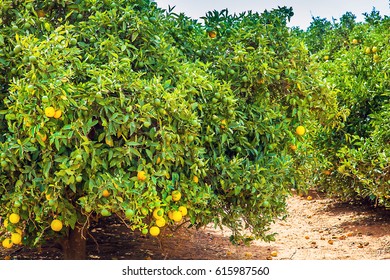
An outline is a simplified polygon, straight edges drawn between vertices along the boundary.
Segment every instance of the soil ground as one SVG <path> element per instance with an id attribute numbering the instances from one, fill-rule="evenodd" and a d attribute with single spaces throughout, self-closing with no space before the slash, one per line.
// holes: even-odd
<path id="1" fill-rule="evenodd" d="M 177 259 L 184 260 L 193 259 L 212 260 L 231 259 L 235 260 L 244 259 L 320 260 L 345 259 L 372 260 L 390 259 L 390 211 L 376 209 L 360 204 L 341 203 L 314 192 L 310 192 L 311 199 L 295 195 L 288 199 L 288 217 L 284 220 L 277 220 L 271 227 L 272 232 L 277 232 L 276 240 L 270 243 L 255 241 L 249 246 L 243 245 L 233 246 L 229 240 L 229 230 L 214 229 L 210 226 L 199 230 L 183 227 L 175 231 L 167 229 L 163 230 L 160 239 L 147 236 L 143 236 L 136 232 L 132 232 L 117 220 L 110 218 L 92 228 L 87 248 L 87 259 L 113 260 L 120 259 L 134 260 L 141 259 Z M 8 250 L 0 249 L 0 259 L 62 259 L 61 251 L 54 244 L 37 249 L 29 249 L 21 247 Z M 278 254 L 271 256 L 271 252 Z"/>

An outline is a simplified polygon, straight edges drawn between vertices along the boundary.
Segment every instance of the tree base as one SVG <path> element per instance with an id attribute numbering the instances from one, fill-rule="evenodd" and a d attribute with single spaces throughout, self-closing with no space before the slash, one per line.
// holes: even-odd
<path id="1" fill-rule="evenodd" d="M 64 260 L 82 260 L 86 259 L 86 244 L 87 238 L 86 240 L 87 227 L 82 225 L 76 224 L 74 229 L 70 229 L 67 236 L 61 241 L 62 250 L 63 252 L 63 256 Z"/>

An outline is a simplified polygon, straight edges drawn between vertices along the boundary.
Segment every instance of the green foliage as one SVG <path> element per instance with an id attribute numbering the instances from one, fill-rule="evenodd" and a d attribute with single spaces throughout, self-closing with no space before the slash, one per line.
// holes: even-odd
<path id="1" fill-rule="evenodd" d="M 268 229 L 270 223 L 285 212 L 285 200 L 292 187 L 304 190 L 313 185 L 310 171 L 322 160 L 313 150 L 312 140 L 321 127 L 337 126 L 340 120 L 337 114 L 336 93 L 320 78 L 318 65 L 312 62 L 308 50 L 299 37 L 293 35 L 285 25 L 293 14 L 292 10 L 284 7 L 261 14 L 253 13 L 230 15 L 226 11 L 207 13 L 204 25 L 183 15 L 159 9 L 154 2 L 137 0 L 129 1 L 90 1 L 71 2 L 67 1 L 0 1 L 3 27 L 0 31 L 1 95 L 0 113 L 1 127 L 0 215 L 7 218 L 12 212 L 20 214 L 21 222 L 2 230 L 5 236 L 18 227 L 23 229 L 25 237 L 24 244 L 37 245 L 48 236 L 61 237 L 78 223 L 88 226 L 90 220 L 116 214 L 133 230 L 144 230 L 155 223 L 151 213 L 160 206 L 166 214 L 182 205 L 188 206 L 189 223 L 198 227 L 208 224 L 225 225 L 233 230 L 232 241 L 255 238 L 272 239 Z M 55 218 L 64 222 L 64 229 L 59 233 L 50 230 L 50 222 Z M 59 118 L 47 117 L 44 112 L 48 106 L 63 113 Z M 301 137 L 294 134 L 297 125 L 304 125 L 307 133 Z M 180 201 L 172 201 L 172 190 L 180 190 L 182 197 Z M 146 172 L 145 180 L 136 175 L 140 171 Z M 249 229 L 251 236 L 245 236 L 242 229 Z M 295 152 L 290 149 L 291 144 L 299 146 Z M 216 37 L 209 36 L 212 31 L 216 32 Z M 110 195 L 102 195 L 105 189 Z"/>
<path id="2" fill-rule="evenodd" d="M 344 117 L 342 123 L 336 130 L 325 130 L 319 133 L 316 142 L 327 162 L 323 168 L 332 170 L 332 176 L 324 175 L 319 184 L 323 189 L 332 194 L 348 199 L 368 199 L 379 205 L 389 207 L 390 190 L 388 155 L 389 157 L 388 127 L 387 122 L 389 98 L 389 59 L 390 55 L 388 46 L 390 21 L 388 17 L 381 18 L 375 10 L 370 14 L 366 14 L 366 23 L 353 23 L 353 15 L 342 16 L 341 23 L 337 24 L 327 31 L 323 39 L 327 43 L 315 55 L 322 68 L 323 76 L 337 92 L 337 101 L 339 105 L 339 115 Z"/>

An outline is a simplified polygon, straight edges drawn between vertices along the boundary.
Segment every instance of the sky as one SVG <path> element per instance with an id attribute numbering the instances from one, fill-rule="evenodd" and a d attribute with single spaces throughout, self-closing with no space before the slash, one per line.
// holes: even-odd
<path id="1" fill-rule="evenodd" d="M 231 14 L 235 13 L 239 13 L 250 10 L 262 13 L 265 9 L 270 10 L 279 6 L 293 7 L 294 15 L 288 26 L 297 26 L 305 30 L 309 25 L 313 17 L 327 18 L 330 22 L 333 18 L 338 19 L 347 12 L 352 12 L 357 17 L 357 21 L 364 20 L 363 12 L 370 13 L 374 7 L 383 16 L 385 15 L 390 16 L 390 0 L 300 0 L 236 0 L 230 1 L 224 0 L 155 0 L 160 8 L 167 9 L 169 4 L 171 7 L 176 6 L 173 12 L 178 13 L 184 13 L 188 16 L 195 19 L 205 15 L 207 11 L 220 10 L 227 8 Z"/>

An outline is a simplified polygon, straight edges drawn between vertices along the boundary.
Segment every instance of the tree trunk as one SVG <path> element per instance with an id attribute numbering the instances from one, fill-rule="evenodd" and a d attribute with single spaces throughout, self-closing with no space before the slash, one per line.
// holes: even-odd
<path id="1" fill-rule="evenodd" d="M 70 229 L 67 236 L 63 239 L 61 243 L 63 252 L 63 256 L 65 260 L 82 260 L 86 259 L 86 238 L 87 228 L 80 224 L 76 224 L 74 229 Z"/>

